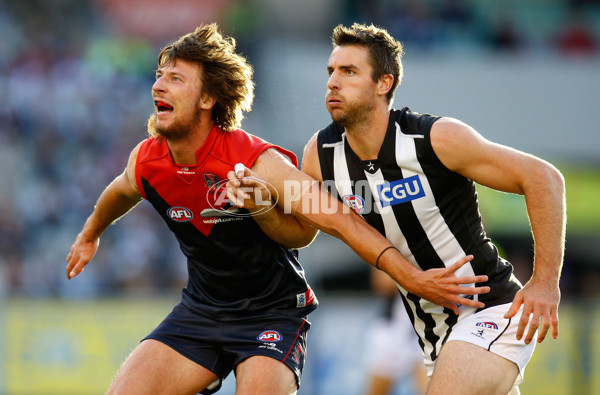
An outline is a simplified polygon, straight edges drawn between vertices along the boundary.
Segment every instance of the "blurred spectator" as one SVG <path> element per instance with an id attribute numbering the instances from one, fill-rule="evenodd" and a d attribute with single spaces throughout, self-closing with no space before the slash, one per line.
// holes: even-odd
<path id="1" fill-rule="evenodd" d="M 598 50 L 598 40 L 594 33 L 590 20 L 580 11 L 573 11 L 567 15 L 566 21 L 563 25 L 557 39 L 557 44 L 559 49 L 562 54 L 567 56 L 580 55 L 592 56 L 597 54 Z"/>
<path id="2" fill-rule="evenodd" d="M 380 316 L 371 323 L 365 342 L 365 354 L 367 374 L 367 384 L 366 395 L 390 395 L 395 393 L 394 389 L 404 385 L 411 389 L 414 395 L 425 394 L 428 383 L 427 372 L 424 363 L 422 352 L 418 346 L 419 340 L 413 328 L 396 284 L 385 272 L 371 268 L 370 272 L 371 287 L 384 303 L 384 310 Z"/>
<path id="3" fill-rule="evenodd" d="M 524 39 L 518 31 L 513 21 L 507 18 L 499 18 L 492 26 L 492 30 L 489 35 L 489 45 L 492 50 L 499 52 L 517 52 L 524 45 Z"/>

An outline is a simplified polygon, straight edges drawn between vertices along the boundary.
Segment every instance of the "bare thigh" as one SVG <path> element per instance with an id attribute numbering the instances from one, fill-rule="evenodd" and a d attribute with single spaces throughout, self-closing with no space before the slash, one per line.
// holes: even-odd
<path id="1" fill-rule="evenodd" d="M 264 356 L 254 356 L 245 360 L 236 367 L 236 395 L 248 395 L 252 394 L 271 395 L 288 395 L 297 393 L 297 386 L 295 374 L 283 363 L 275 359 Z"/>
<path id="2" fill-rule="evenodd" d="M 149 339 L 140 343 L 129 356 L 117 374 L 107 393 L 111 395 L 120 394 L 134 395 L 185 394 L 196 394 L 201 391 L 211 383 L 218 379 L 214 373 L 190 360 L 163 343 Z"/>
<path id="3" fill-rule="evenodd" d="M 517 365 L 510 361 L 474 344 L 461 341 L 449 341 L 443 346 L 436 363 L 428 388 L 427 395 L 437 395 L 441 394 L 448 395 L 490 394 L 507 395 L 513 386 L 519 372 Z"/>

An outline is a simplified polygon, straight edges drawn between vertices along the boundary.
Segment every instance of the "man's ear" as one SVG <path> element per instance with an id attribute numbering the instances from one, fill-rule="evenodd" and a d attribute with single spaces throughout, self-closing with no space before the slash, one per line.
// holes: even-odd
<path id="1" fill-rule="evenodd" d="M 201 94 L 200 103 L 200 108 L 204 110 L 210 110 L 215 105 L 216 101 L 216 99 L 206 93 Z"/>
<path id="2" fill-rule="evenodd" d="M 379 79 L 378 83 L 377 94 L 382 96 L 387 95 L 387 94 L 392 87 L 394 80 L 394 78 L 392 74 L 385 74 Z"/>

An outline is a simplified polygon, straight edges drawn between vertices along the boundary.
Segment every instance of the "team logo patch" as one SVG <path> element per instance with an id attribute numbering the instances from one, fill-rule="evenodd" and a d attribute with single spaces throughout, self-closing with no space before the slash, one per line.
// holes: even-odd
<path id="1" fill-rule="evenodd" d="M 345 195 L 342 199 L 344 204 L 351 208 L 358 214 L 362 214 L 365 208 L 365 203 L 363 198 L 357 195 Z"/>
<path id="2" fill-rule="evenodd" d="M 311 288 L 309 286 L 309 288 L 306 292 L 302 293 L 296 295 L 297 299 L 297 308 L 301 308 L 303 307 L 310 306 L 315 300 L 315 295 Z"/>
<path id="3" fill-rule="evenodd" d="M 193 217 L 193 215 L 192 211 L 184 207 L 172 207 L 167 210 L 167 213 L 168 217 L 174 221 L 179 222 L 186 222 L 190 221 Z"/>
<path id="4" fill-rule="evenodd" d="M 493 322 L 477 322 L 474 326 L 488 328 L 497 330 L 498 328 L 497 324 Z"/>
<path id="5" fill-rule="evenodd" d="M 257 340 L 264 342 L 278 342 L 282 340 L 283 338 L 281 334 L 277 331 L 273 330 L 267 330 L 258 335 Z"/>
<path id="6" fill-rule="evenodd" d="M 219 179 L 215 174 L 207 173 L 205 173 L 204 176 L 205 182 L 207 187 L 210 189 L 218 185 L 220 180 Z"/>
<path id="7" fill-rule="evenodd" d="M 418 175 L 415 175 L 410 177 L 392 182 L 388 182 L 377 185 L 377 193 L 382 207 L 386 207 L 411 201 L 425 196 L 425 192 L 422 186 L 420 179 Z"/>

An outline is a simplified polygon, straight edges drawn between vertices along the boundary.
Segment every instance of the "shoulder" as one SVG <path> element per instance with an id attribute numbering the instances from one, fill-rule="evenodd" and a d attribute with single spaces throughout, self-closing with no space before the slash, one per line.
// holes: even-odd
<path id="1" fill-rule="evenodd" d="M 454 146 L 462 144 L 468 140 L 477 139 L 482 138 L 474 129 L 465 123 L 457 119 L 448 117 L 441 117 L 432 125 L 431 134 L 432 145 L 436 151 L 444 146 Z"/>
<path id="2" fill-rule="evenodd" d="M 228 132 L 222 132 L 224 138 L 227 143 L 227 152 L 237 158 L 235 162 L 241 161 L 249 167 L 252 167 L 257 158 L 266 151 L 271 151 L 267 156 L 275 157 L 279 156 L 287 158 L 296 167 L 298 163 L 296 155 L 291 151 L 271 143 L 259 137 L 240 129 L 236 129 Z"/>
<path id="3" fill-rule="evenodd" d="M 409 107 L 405 107 L 400 110 L 392 110 L 391 119 L 398 123 L 405 134 L 429 134 L 434 123 L 436 123 L 441 117 L 427 113 L 421 113 L 413 111 Z"/>
<path id="4" fill-rule="evenodd" d="M 132 152 L 137 157 L 137 163 L 143 163 L 147 161 L 159 159 L 165 157 L 169 155 L 169 150 L 168 145 L 165 139 L 161 138 L 150 137 L 140 142 Z"/>
<path id="5" fill-rule="evenodd" d="M 320 132 L 316 132 L 310 139 L 306 145 L 304 149 L 301 168 L 303 172 L 320 181 L 322 181 L 322 176 L 320 167 L 320 163 L 318 149 L 318 137 Z"/>
<path id="6" fill-rule="evenodd" d="M 142 141 L 136 145 L 130 153 L 127 165 L 125 172 L 129 181 L 133 188 L 137 193 L 140 193 L 137 185 L 136 172 L 136 164 L 137 166 L 140 150 L 143 146 L 147 146 L 150 144 L 149 140 L 155 140 L 154 138 L 150 138 Z"/>
<path id="7" fill-rule="evenodd" d="M 344 132 L 344 128 L 340 125 L 334 122 L 332 122 L 327 126 L 316 133 L 311 140 L 314 138 L 316 140 L 315 143 L 321 146 L 324 144 L 330 144 L 338 142 L 342 140 L 342 136 Z"/>

